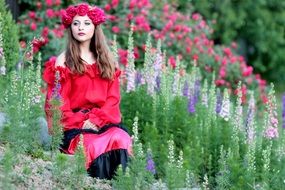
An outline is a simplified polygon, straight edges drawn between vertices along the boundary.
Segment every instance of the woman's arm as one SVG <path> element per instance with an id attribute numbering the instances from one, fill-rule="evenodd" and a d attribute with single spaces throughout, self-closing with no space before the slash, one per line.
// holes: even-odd
<path id="1" fill-rule="evenodd" d="M 98 127 L 100 128 L 107 124 L 114 123 L 116 124 L 121 122 L 120 102 L 120 97 L 121 99 L 120 92 L 120 85 L 119 81 L 120 71 L 116 70 L 114 78 L 114 80 L 110 81 L 108 85 L 107 96 L 105 104 L 100 108 L 94 108 L 89 112 L 88 116 L 90 121 Z"/>

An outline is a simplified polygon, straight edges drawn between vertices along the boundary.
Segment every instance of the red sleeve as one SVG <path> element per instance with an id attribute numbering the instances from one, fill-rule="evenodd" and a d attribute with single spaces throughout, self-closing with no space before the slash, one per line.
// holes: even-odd
<path id="1" fill-rule="evenodd" d="M 105 104 L 100 108 L 93 108 L 89 113 L 89 120 L 93 123 L 100 128 L 107 124 L 113 123 L 115 124 L 120 123 L 121 119 L 120 104 L 120 88 L 119 77 L 121 72 L 120 70 L 116 70 L 114 80 L 110 81 L 108 85 L 107 99 L 106 100 Z"/>
<path id="2" fill-rule="evenodd" d="M 62 113 L 61 121 L 65 129 L 78 128 L 78 124 L 84 120 L 85 120 L 84 114 L 80 112 L 75 113 L 74 114 L 70 108 L 69 96 L 71 89 L 70 73 L 68 69 L 63 67 L 55 67 L 56 57 L 51 57 L 45 64 L 45 68 L 43 74 L 43 78 L 47 85 L 47 91 L 45 105 L 45 109 L 49 132 L 52 132 L 52 114 L 50 101 L 54 98 L 59 98 L 63 104 L 59 107 Z"/>

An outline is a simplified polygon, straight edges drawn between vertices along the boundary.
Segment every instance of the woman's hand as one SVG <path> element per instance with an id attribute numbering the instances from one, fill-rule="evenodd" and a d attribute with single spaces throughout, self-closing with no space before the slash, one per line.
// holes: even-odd
<path id="1" fill-rule="evenodd" d="M 82 128 L 83 129 L 92 129 L 96 131 L 98 131 L 98 127 L 94 124 L 91 122 L 90 121 L 89 119 L 85 120 Z"/>

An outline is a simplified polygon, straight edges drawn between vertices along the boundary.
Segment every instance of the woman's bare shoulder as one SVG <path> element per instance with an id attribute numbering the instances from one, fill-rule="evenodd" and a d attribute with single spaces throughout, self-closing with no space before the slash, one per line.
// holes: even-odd
<path id="1" fill-rule="evenodd" d="M 65 59 L 66 61 L 65 56 L 65 52 L 62 52 L 57 58 L 56 60 L 55 67 L 60 66 L 61 67 L 65 67 Z"/>

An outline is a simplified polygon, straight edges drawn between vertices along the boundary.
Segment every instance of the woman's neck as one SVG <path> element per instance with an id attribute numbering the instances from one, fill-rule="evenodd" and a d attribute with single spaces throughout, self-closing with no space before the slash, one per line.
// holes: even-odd
<path id="1" fill-rule="evenodd" d="M 90 50 L 90 41 L 85 41 L 87 42 L 80 43 L 80 56 L 87 64 L 91 64 L 94 63 L 95 60 L 94 57 L 93 53 Z"/>

